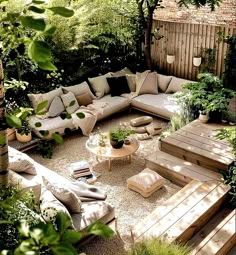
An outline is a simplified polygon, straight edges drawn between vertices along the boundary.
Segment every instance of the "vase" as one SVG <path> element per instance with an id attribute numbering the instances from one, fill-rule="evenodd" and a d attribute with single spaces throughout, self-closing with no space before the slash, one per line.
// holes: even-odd
<path id="1" fill-rule="evenodd" d="M 16 137 L 18 141 L 24 143 L 28 142 L 32 140 L 32 133 L 31 132 L 26 135 L 27 134 L 21 134 L 16 131 Z"/>
<path id="2" fill-rule="evenodd" d="M 123 146 L 124 142 L 125 141 L 116 141 L 110 140 L 110 142 L 111 146 L 115 149 L 119 149 Z"/>
<path id="3" fill-rule="evenodd" d="M 199 121 L 203 123 L 207 123 L 209 119 L 208 114 L 204 114 L 200 113 L 199 116 Z"/>
<path id="4" fill-rule="evenodd" d="M 201 65 L 201 57 L 194 57 L 193 60 L 193 65 L 197 67 Z"/>

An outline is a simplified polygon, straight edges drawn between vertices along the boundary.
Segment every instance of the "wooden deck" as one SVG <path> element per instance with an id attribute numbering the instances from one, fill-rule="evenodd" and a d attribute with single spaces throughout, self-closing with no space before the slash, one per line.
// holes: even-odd
<path id="1" fill-rule="evenodd" d="M 165 138 L 161 143 L 161 151 L 162 151 L 177 157 L 201 166 L 215 171 L 223 170 L 227 170 L 229 164 L 231 164 L 234 159 L 231 150 L 226 141 L 219 140 L 214 137 L 216 133 L 216 129 L 220 128 L 225 127 L 225 125 L 217 124 L 204 124 L 196 120 L 189 124 Z"/>

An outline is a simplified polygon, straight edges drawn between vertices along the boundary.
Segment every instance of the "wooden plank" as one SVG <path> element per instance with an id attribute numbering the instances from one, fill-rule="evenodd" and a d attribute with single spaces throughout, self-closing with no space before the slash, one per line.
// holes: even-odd
<path id="1" fill-rule="evenodd" d="M 201 181 L 215 180 L 222 181 L 222 175 L 219 173 L 214 172 L 197 165 L 193 164 L 189 162 L 173 156 L 161 151 L 157 151 L 149 156 L 144 160 L 148 161 L 152 161 L 154 163 L 158 164 L 159 160 L 160 161 L 164 164 L 166 163 L 164 162 L 170 162 L 171 165 L 175 165 L 172 167 L 168 168 L 173 171 L 180 172 L 181 172 L 181 168 L 183 168 L 182 170 L 184 175 L 186 175 L 186 171 L 184 170 L 188 170 L 191 178 L 195 179 L 192 173 L 196 173 L 196 177 L 201 178 Z M 167 160 L 165 161 L 162 160 Z M 198 176 L 200 175 L 201 177 Z"/>
<path id="2" fill-rule="evenodd" d="M 191 251 L 191 255 L 194 255 L 198 253 L 200 249 L 201 249 L 208 243 L 210 239 L 214 237 L 214 235 L 233 217 L 231 216 L 235 216 L 235 210 L 234 210 L 227 208 L 228 209 L 223 208 L 218 214 L 202 228 L 187 244 L 193 247 L 194 247 Z"/>
<path id="3" fill-rule="evenodd" d="M 192 64 L 193 54 L 194 54 L 193 51 L 194 45 L 193 47 L 194 37 L 194 26 L 192 23 L 190 26 L 190 41 L 189 48 L 190 46 L 189 55 L 189 72 L 188 70 L 189 75 L 189 79 L 191 80 L 195 80 L 195 76 L 193 74 L 193 62 Z"/>
<path id="4" fill-rule="evenodd" d="M 184 242 L 188 240 L 193 236 L 193 234 L 197 232 L 216 212 L 219 208 L 222 203 L 225 199 L 227 194 L 231 187 L 221 184 L 216 187 L 213 191 L 209 185 L 209 193 L 204 197 L 193 207 L 185 213 L 183 217 L 180 218 L 171 225 L 166 231 L 161 234 L 171 242 L 175 240 L 179 242 L 179 241 Z"/>
<path id="5" fill-rule="evenodd" d="M 234 245 L 236 245 L 235 223 L 235 215 L 233 215 L 229 221 L 214 235 L 212 239 L 208 240 L 210 241 L 196 254 L 203 255 L 207 255 L 211 254 L 218 255 L 223 255 L 227 254 Z"/>
<path id="6" fill-rule="evenodd" d="M 195 206 L 197 204 L 209 194 L 212 190 L 216 189 L 219 184 L 220 183 L 216 182 L 213 181 L 208 183 L 203 183 L 194 193 L 194 194 L 188 197 L 162 218 L 157 222 L 143 234 L 142 239 L 144 238 L 144 239 L 152 237 L 158 237 L 162 235 L 165 232 L 173 225 L 177 222 L 183 217 L 184 219 L 187 212 L 192 210 Z"/>
<path id="7" fill-rule="evenodd" d="M 158 221 L 165 215 L 178 205 L 197 190 L 202 184 L 201 182 L 196 181 L 192 181 L 192 182 L 185 186 L 185 187 L 175 194 L 168 200 L 162 205 L 157 207 L 154 211 L 142 220 L 140 221 L 134 226 L 131 229 L 134 240 L 138 238 L 145 232 L 149 229 Z"/>

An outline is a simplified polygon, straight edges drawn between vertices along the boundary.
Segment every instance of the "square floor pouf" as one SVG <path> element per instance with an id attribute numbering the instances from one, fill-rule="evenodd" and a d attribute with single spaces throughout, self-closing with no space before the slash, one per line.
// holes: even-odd
<path id="1" fill-rule="evenodd" d="M 139 193 L 144 197 L 148 197 L 152 194 L 157 190 L 163 186 L 165 182 L 165 179 L 157 173 L 154 171 L 148 168 L 146 168 L 143 170 L 138 174 L 131 177 L 127 179 L 127 187 L 130 189 L 135 191 Z"/>

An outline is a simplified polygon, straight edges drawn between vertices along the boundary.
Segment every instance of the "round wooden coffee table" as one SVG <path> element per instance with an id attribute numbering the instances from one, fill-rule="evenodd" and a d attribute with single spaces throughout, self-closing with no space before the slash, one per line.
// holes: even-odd
<path id="1" fill-rule="evenodd" d="M 108 159 L 109 167 L 109 171 L 111 171 L 111 160 L 114 159 L 125 157 L 128 157 L 129 161 L 130 164 L 131 162 L 132 154 L 136 152 L 137 151 L 139 147 L 139 143 L 137 139 L 133 137 L 132 136 L 131 141 L 129 145 L 124 144 L 120 149 L 114 149 L 110 144 L 109 135 L 108 133 L 104 133 L 102 134 L 106 136 L 105 142 L 105 146 L 100 146 L 97 144 L 91 144 L 91 141 L 87 140 L 86 145 L 86 149 L 92 153 L 96 155 L 97 162 L 98 160 L 99 162 L 99 158 L 106 158 Z"/>

